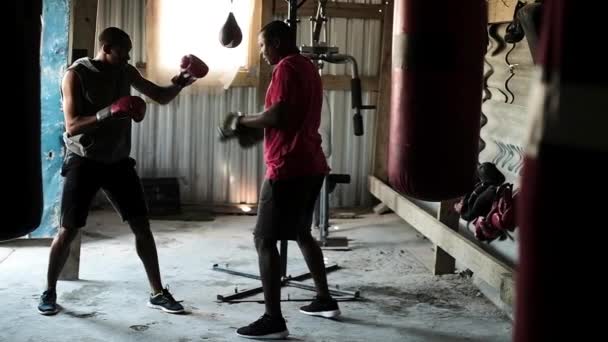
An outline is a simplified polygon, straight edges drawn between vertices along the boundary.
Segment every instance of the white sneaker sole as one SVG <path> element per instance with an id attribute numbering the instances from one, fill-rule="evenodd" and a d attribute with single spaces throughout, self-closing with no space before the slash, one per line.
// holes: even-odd
<path id="1" fill-rule="evenodd" d="M 60 310 L 58 309 L 54 311 L 44 311 L 38 310 L 38 311 L 41 315 L 48 316 L 54 315 L 58 313 Z"/>
<path id="2" fill-rule="evenodd" d="M 236 332 L 236 335 L 240 337 L 251 339 L 263 339 L 267 340 L 280 339 L 284 339 L 289 336 L 289 332 L 286 328 L 284 331 L 261 336 L 253 336 L 243 335 Z"/>
<path id="3" fill-rule="evenodd" d="M 341 315 L 341 311 L 339 310 L 326 311 L 316 312 L 310 312 L 304 311 L 300 309 L 300 312 L 307 315 L 312 316 L 317 316 L 327 318 L 333 318 L 338 316 Z"/>
<path id="4" fill-rule="evenodd" d="M 184 309 L 178 310 L 170 310 L 163 307 L 159 305 L 155 305 L 148 302 L 147 305 L 149 308 L 158 309 L 168 313 L 177 314 L 184 313 L 185 311 Z"/>

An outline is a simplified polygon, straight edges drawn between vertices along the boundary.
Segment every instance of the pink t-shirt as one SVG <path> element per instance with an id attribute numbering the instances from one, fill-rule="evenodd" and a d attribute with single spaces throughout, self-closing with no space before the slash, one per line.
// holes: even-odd
<path id="1" fill-rule="evenodd" d="M 265 104 L 266 109 L 280 101 L 287 103 L 291 111 L 287 114 L 286 125 L 280 128 L 265 128 L 264 159 L 267 167 L 266 178 L 273 179 L 281 179 L 305 176 L 327 174 L 329 170 L 321 145 L 321 137 L 318 131 L 320 124 L 323 95 L 322 83 L 317 69 L 308 58 L 297 53 L 285 57 L 276 64 L 272 76 L 271 82 L 266 93 Z"/>

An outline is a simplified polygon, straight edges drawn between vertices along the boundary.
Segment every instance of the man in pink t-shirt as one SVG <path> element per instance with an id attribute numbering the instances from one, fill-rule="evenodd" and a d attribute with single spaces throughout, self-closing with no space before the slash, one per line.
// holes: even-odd
<path id="1" fill-rule="evenodd" d="M 317 289 L 317 296 L 310 305 L 303 306 L 300 311 L 305 314 L 330 318 L 340 314 L 337 303 L 329 294 L 322 251 L 311 234 L 312 219 L 315 203 L 325 176 L 330 171 L 321 147 L 321 137 L 318 131 L 320 123 L 322 100 L 322 83 L 317 68 L 309 59 L 301 55 L 292 39 L 289 26 L 281 21 L 273 21 L 264 27 L 257 38 L 264 58 L 274 68 L 271 82 L 266 93 L 265 111 L 256 115 L 241 115 L 234 118 L 234 134 L 264 128 L 264 159 L 267 169 L 258 204 L 258 216 L 254 234 L 265 301 L 265 314 L 255 322 L 236 331 L 239 336 L 251 338 L 284 338 L 289 334 L 280 308 L 281 275 L 280 258 L 277 248 L 277 240 L 296 240 L 312 275 Z"/>

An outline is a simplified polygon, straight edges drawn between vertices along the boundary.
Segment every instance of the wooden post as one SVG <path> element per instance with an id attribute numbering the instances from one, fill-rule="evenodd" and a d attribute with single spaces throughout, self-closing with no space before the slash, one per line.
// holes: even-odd
<path id="1" fill-rule="evenodd" d="M 270 65 L 260 58 L 258 73 L 257 93 L 258 107 L 264 107 L 265 97 L 266 91 L 270 82 L 272 69 Z M 265 26 L 268 23 L 273 19 L 274 0 L 263 0 L 262 2 L 261 17 L 261 27 Z"/>
<path id="2" fill-rule="evenodd" d="M 378 178 L 384 181 L 388 179 L 387 163 L 388 145 L 388 135 L 390 122 L 391 84 L 392 62 L 392 43 L 393 21 L 393 0 L 388 0 L 384 2 L 383 14 L 381 59 L 380 70 L 380 74 L 378 80 L 378 105 L 376 115 L 376 125 L 373 168 L 373 174 Z"/>
<path id="3" fill-rule="evenodd" d="M 81 252 L 81 237 L 82 233 L 79 231 L 77 235 L 71 244 L 70 253 L 67 260 L 65 265 L 59 277 L 59 280 L 78 280 L 79 278 L 80 250 Z"/>
<path id="4" fill-rule="evenodd" d="M 459 214 L 454 209 L 454 205 L 459 200 L 455 199 L 443 201 L 440 204 L 439 210 L 437 214 L 437 219 L 451 229 L 458 232 L 459 224 Z M 455 272 L 455 259 L 441 248 L 435 244 L 435 256 L 433 273 L 436 275 L 451 274 Z"/>
<path id="5" fill-rule="evenodd" d="M 512 306 L 515 301 L 515 292 L 516 288 L 515 281 L 513 273 L 504 274 L 504 278 L 499 290 L 500 290 L 500 299 L 505 303 Z"/>
<path id="6" fill-rule="evenodd" d="M 88 56 L 95 56 L 94 48 L 97 4 L 97 0 L 89 0 L 85 1 L 81 0 L 72 0 L 71 3 L 69 37 L 70 35 L 68 52 L 69 56 L 69 62 L 74 60 L 79 56 L 74 56 L 73 53 L 76 49 L 81 50 L 86 50 Z M 81 250 L 81 232 L 78 233 L 71 245 L 69 255 L 65 265 L 59 277 L 60 280 L 75 280 L 79 279 L 80 250 Z"/>

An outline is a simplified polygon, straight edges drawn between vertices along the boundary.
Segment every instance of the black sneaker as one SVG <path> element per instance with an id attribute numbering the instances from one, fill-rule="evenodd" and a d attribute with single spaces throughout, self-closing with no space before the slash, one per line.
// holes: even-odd
<path id="1" fill-rule="evenodd" d="M 165 312 L 176 314 L 184 312 L 184 307 L 177 301 L 173 297 L 170 293 L 166 287 L 161 293 L 155 295 L 151 295 L 151 296 L 147 305 L 151 308 L 159 309 Z"/>
<path id="2" fill-rule="evenodd" d="M 38 307 L 38 312 L 43 315 L 52 315 L 57 314 L 59 310 L 56 301 L 56 290 L 47 290 L 42 293 Z"/>
<path id="3" fill-rule="evenodd" d="M 331 298 L 322 300 L 317 297 L 308 305 L 304 306 L 300 308 L 300 312 L 309 315 L 314 316 L 318 316 L 328 318 L 333 318 L 339 316 L 341 313 L 338 306 L 337 301 Z"/>
<path id="4" fill-rule="evenodd" d="M 255 339 L 284 339 L 290 334 L 286 326 L 285 321 L 282 317 L 278 318 L 273 318 L 265 314 L 256 321 L 247 326 L 237 329 L 236 334 L 241 337 Z"/>

